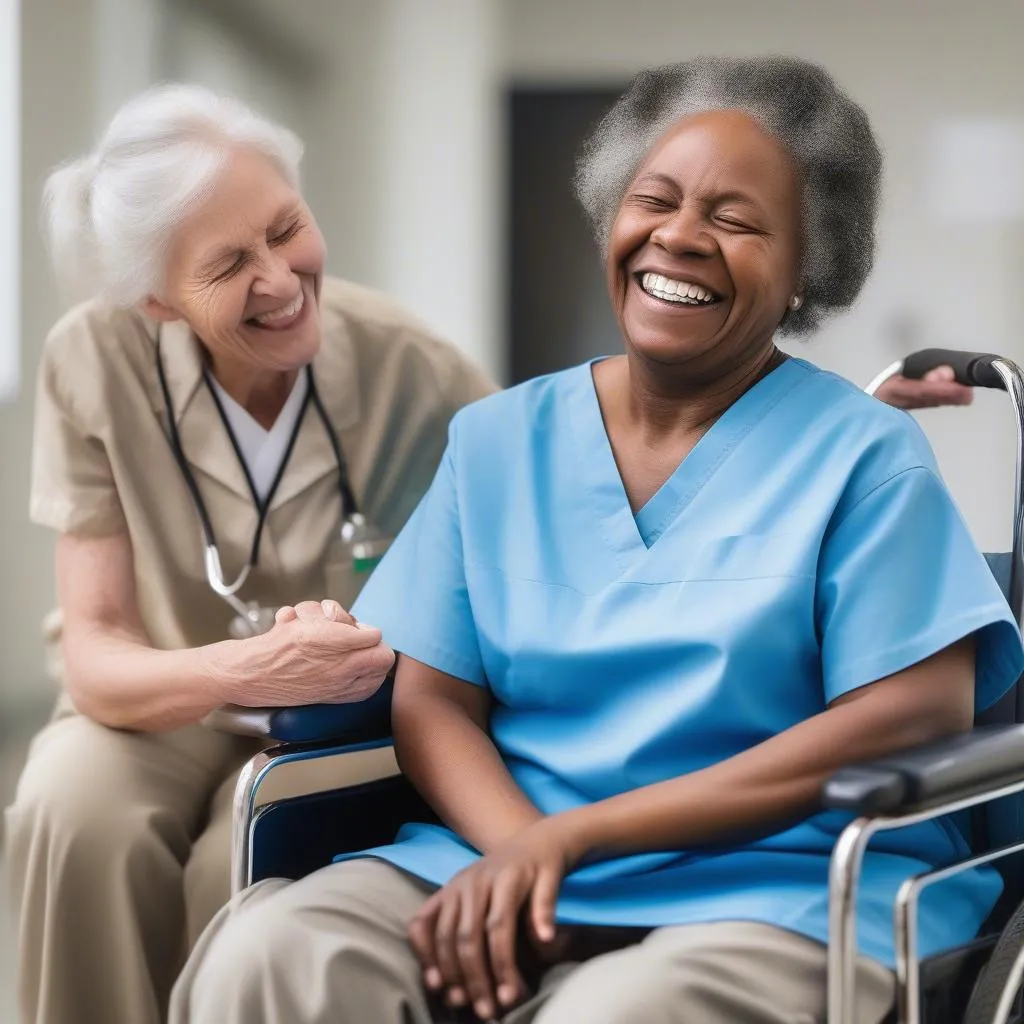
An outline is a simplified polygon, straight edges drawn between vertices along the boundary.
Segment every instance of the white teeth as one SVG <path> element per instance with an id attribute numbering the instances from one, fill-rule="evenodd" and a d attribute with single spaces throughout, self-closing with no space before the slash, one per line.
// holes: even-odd
<path id="1" fill-rule="evenodd" d="M 259 323 L 264 324 L 271 324 L 277 321 L 289 318 L 298 314 L 304 306 L 304 293 L 301 289 L 297 296 L 290 303 L 275 310 L 257 316 L 253 318 Z"/>
<path id="2" fill-rule="evenodd" d="M 667 278 L 663 275 L 651 273 L 643 273 L 641 280 L 641 284 L 644 290 L 654 296 L 665 300 L 686 304 L 706 304 L 714 301 L 714 295 L 702 287 L 692 283 Z"/>

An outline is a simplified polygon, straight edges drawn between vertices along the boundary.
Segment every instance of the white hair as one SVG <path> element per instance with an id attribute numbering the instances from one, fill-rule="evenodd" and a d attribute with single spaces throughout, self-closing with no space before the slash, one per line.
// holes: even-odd
<path id="1" fill-rule="evenodd" d="M 56 168 L 44 186 L 43 209 L 52 262 L 62 288 L 75 298 L 94 293 L 118 306 L 131 306 L 160 291 L 170 238 L 191 205 L 212 186 L 233 149 L 243 146 L 266 155 L 289 183 L 298 188 L 302 143 L 291 131 L 262 117 L 242 102 L 193 85 L 167 84 L 148 89 L 119 108 L 93 152 Z"/>

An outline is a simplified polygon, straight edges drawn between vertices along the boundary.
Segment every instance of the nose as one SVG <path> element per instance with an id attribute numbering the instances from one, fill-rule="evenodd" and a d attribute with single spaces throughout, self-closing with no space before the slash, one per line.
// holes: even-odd
<path id="1" fill-rule="evenodd" d="M 286 299 L 294 296 L 296 291 L 297 277 L 289 262 L 283 255 L 268 248 L 262 255 L 260 261 L 260 271 L 253 282 L 252 289 L 254 294 Z"/>
<path id="2" fill-rule="evenodd" d="M 716 245 L 713 235 L 707 228 L 706 219 L 702 211 L 693 204 L 684 204 L 663 219 L 651 234 L 651 241 L 674 255 L 688 255 L 709 256 L 714 253 Z"/>

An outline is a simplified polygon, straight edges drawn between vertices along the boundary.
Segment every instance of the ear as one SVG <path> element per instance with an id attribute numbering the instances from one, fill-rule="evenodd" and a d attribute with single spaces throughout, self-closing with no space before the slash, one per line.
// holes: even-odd
<path id="1" fill-rule="evenodd" d="M 141 311 L 152 319 L 161 322 L 171 322 L 181 319 L 181 315 L 174 309 L 161 301 L 152 295 L 148 295 L 140 304 Z"/>

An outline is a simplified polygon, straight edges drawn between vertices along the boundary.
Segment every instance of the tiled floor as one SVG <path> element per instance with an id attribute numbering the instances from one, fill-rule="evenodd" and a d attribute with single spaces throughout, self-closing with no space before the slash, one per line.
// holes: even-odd
<path id="1" fill-rule="evenodd" d="M 6 807 L 12 796 L 30 739 L 45 719 L 48 711 L 46 707 L 29 707 L 12 712 L 5 708 L 0 713 L 0 808 Z M 15 945 L 9 910 L 9 897 L 2 863 L 0 863 L 0 949 L 0 1024 L 18 1024 L 14 987 Z M 0 859 L 2 856 L 2 824 L 0 824 Z"/>

